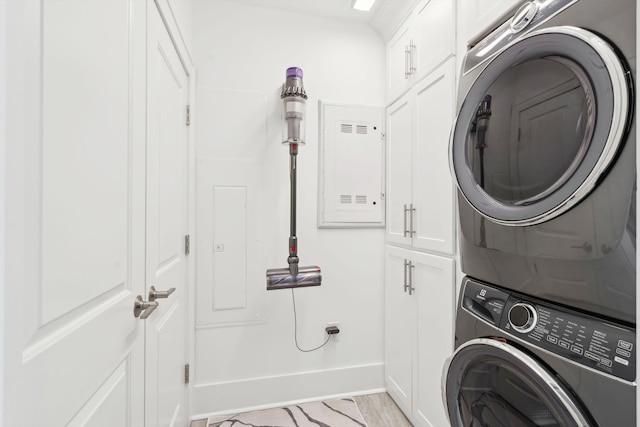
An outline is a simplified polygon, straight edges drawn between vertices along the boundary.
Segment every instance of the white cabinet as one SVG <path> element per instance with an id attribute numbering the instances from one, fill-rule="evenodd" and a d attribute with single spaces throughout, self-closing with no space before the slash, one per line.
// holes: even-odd
<path id="1" fill-rule="evenodd" d="M 455 60 L 451 59 L 413 86 L 412 90 L 387 109 L 387 242 L 450 255 L 454 254 L 454 188 L 449 170 L 448 151 L 449 137 L 454 115 L 455 91 Z"/>
<path id="2" fill-rule="evenodd" d="M 444 61 L 455 53 L 455 0 L 424 0 L 419 3 L 414 11 L 413 19 L 414 27 L 414 58 L 416 82 L 425 76 Z"/>
<path id="3" fill-rule="evenodd" d="M 409 89 L 411 85 L 426 75 L 455 52 L 455 0 L 422 0 L 418 4 L 410 17 L 391 39 L 387 46 L 387 94 L 390 101 L 396 99 Z"/>
<path id="4" fill-rule="evenodd" d="M 467 45 L 484 34 L 489 32 L 503 20 L 505 16 L 514 10 L 520 4 L 525 2 L 521 0 L 464 0 L 459 2 L 459 35 L 462 39 L 463 44 Z"/>
<path id="5" fill-rule="evenodd" d="M 387 245 L 385 253 L 385 356 L 386 363 L 385 381 L 388 392 L 414 425 L 427 427 L 449 425 L 440 395 L 441 374 L 446 358 L 453 352 L 454 294 L 454 261 L 450 258 L 441 257 Z"/>
<path id="6" fill-rule="evenodd" d="M 385 381 L 387 390 L 393 397 L 395 401 L 405 414 L 410 414 L 412 410 L 413 360 L 414 339 L 416 331 L 416 298 L 409 294 L 405 286 L 408 282 L 408 257 L 409 251 L 387 245 L 385 258 Z"/>
<path id="7" fill-rule="evenodd" d="M 412 80 L 411 78 L 410 49 L 411 39 L 412 35 L 410 23 L 407 22 L 400 28 L 388 43 L 387 48 L 387 91 L 388 99 L 393 99 L 408 89 Z"/>

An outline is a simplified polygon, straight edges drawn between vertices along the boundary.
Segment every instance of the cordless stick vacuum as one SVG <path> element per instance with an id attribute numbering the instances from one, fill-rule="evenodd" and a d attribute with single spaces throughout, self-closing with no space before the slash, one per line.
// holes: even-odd
<path id="1" fill-rule="evenodd" d="M 267 290 L 271 290 L 313 286 L 321 286 L 321 269 L 317 266 L 311 266 L 299 267 L 299 260 L 297 252 L 296 221 L 296 195 L 297 173 L 297 163 L 298 145 L 304 145 L 305 129 L 303 125 L 306 107 L 307 96 L 302 81 L 303 75 L 302 68 L 292 67 L 286 70 L 286 81 L 282 89 L 281 98 L 283 102 L 283 144 L 289 145 L 290 165 L 290 227 L 288 268 L 268 269 L 266 273 L 267 285 Z"/>

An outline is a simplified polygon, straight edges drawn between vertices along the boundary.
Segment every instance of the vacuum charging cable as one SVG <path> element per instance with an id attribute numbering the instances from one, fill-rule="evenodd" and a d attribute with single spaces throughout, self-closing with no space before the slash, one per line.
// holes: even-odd
<path id="1" fill-rule="evenodd" d="M 297 336 L 297 318 L 295 298 L 294 294 L 294 290 L 295 289 L 291 288 L 292 298 L 293 303 L 294 323 L 294 338 L 297 349 L 302 352 L 312 352 L 317 350 L 325 346 L 329 341 L 332 335 L 328 335 L 327 338 L 323 344 L 315 348 L 307 350 L 300 347 L 298 343 Z"/>

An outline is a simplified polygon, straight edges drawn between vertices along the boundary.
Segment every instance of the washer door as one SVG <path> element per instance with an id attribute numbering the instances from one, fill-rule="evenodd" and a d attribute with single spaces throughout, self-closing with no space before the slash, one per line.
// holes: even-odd
<path id="1" fill-rule="evenodd" d="M 452 167 L 459 189 L 471 206 L 488 219 L 504 225 L 530 225 L 544 222 L 565 212 L 592 191 L 611 164 L 626 136 L 632 111 L 630 74 L 607 42 L 591 32 L 573 27 L 552 27 L 530 33 L 501 52 L 485 67 L 471 87 L 462 105 L 453 131 L 450 149 Z"/>
<path id="2" fill-rule="evenodd" d="M 457 350 L 446 365 L 443 374 L 443 399 L 452 427 L 470 427 L 493 426 L 526 427 L 540 426 L 553 427 L 585 427 L 592 425 L 578 403 L 565 388 L 549 371 L 526 354 L 510 345 L 496 340 L 483 338 L 470 341 Z"/>

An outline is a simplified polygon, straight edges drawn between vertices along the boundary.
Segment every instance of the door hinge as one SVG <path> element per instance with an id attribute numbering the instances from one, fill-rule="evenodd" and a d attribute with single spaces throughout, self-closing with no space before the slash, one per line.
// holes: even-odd
<path id="1" fill-rule="evenodd" d="M 384 132 L 381 132 L 381 140 L 385 140 L 386 138 L 386 136 Z"/>
<path id="2" fill-rule="evenodd" d="M 185 255 L 189 255 L 190 253 L 190 235 L 186 235 L 185 238 Z"/>
<path id="3" fill-rule="evenodd" d="M 184 376 L 185 384 L 189 384 L 190 378 L 190 368 L 189 364 L 186 364 L 185 367 Z"/>
<path id="4" fill-rule="evenodd" d="M 186 125 L 189 126 L 190 126 L 190 105 L 187 105 L 186 110 Z"/>

